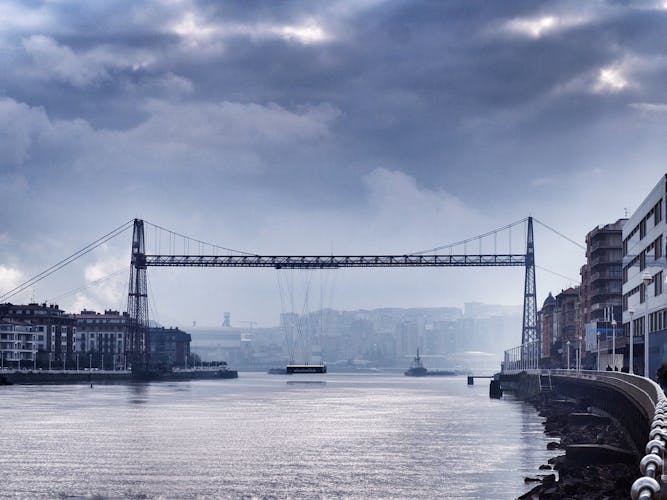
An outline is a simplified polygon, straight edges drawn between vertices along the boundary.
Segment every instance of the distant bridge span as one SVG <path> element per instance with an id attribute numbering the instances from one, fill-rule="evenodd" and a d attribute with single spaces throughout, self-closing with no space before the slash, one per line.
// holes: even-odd
<path id="1" fill-rule="evenodd" d="M 286 269 L 328 269 L 362 267 L 473 267 L 526 266 L 526 254 L 506 254 L 504 255 L 371 255 L 321 256 L 316 255 L 302 256 L 275 256 L 231 255 L 227 256 L 207 255 L 145 255 L 145 266 L 150 267 L 228 267 L 232 268 L 247 267 Z"/>
<path id="2" fill-rule="evenodd" d="M 495 241 L 497 230 L 480 236 L 480 254 L 447 255 L 422 252 L 405 255 L 267 255 L 243 254 L 213 255 L 169 254 L 146 254 L 144 230 L 144 220 L 134 219 L 128 299 L 128 341 L 126 347 L 134 369 L 147 369 L 149 364 L 148 293 L 146 273 L 148 267 L 212 267 L 245 268 L 306 269 L 323 269 L 380 267 L 525 267 L 522 345 L 527 346 L 522 351 L 522 356 L 535 356 L 539 351 L 535 275 L 535 258 L 532 217 L 527 217 L 526 252 L 519 254 L 511 253 L 481 254 L 481 237 L 493 235 Z M 510 242 L 512 224 L 502 229 L 510 229 Z"/>

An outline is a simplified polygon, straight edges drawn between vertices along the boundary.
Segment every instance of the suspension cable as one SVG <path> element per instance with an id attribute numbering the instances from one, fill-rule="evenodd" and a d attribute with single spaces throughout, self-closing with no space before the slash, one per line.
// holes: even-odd
<path id="1" fill-rule="evenodd" d="M 536 268 L 547 272 L 575 283 L 579 281 L 579 280 L 559 273 L 549 269 L 542 267 L 538 265 L 535 265 Z"/>
<path id="2" fill-rule="evenodd" d="M 535 218 L 532 219 L 534 220 L 541 225 L 547 229 L 548 229 L 564 239 L 568 241 L 581 249 L 586 250 L 586 247 L 575 240 L 561 233 L 560 232 L 541 221 Z"/>
<path id="3" fill-rule="evenodd" d="M 523 223 L 527 221 L 529 217 L 526 217 L 511 223 L 504 226 L 487 232 L 483 234 L 468 238 L 457 242 L 439 246 L 426 250 L 414 252 L 409 255 L 417 255 L 431 253 L 439 251 L 445 249 L 449 249 L 458 246 L 463 245 L 467 245 L 470 241 L 480 240 L 485 237 L 489 236 L 494 235 L 500 232 L 509 229 L 511 232 L 511 228 L 515 226 Z"/>
<path id="4" fill-rule="evenodd" d="M 129 270 L 129 266 L 124 267 L 124 268 L 117 270 L 89 283 L 70 290 L 59 295 L 55 297 L 48 299 L 48 302 L 54 303 L 64 298 L 102 283 L 106 281 L 116 277 L 122 274 L 126 274 Z"/>
<path id="5" fill-rule="evenodd" d="M 76 252 L 65 258 L 41 272 L 18 285 L 12 289 L 5 292 L 0 295 L 0 302 L 4 301 L 18 294 L 63 268 L 110 240 L 118 236 L 130 228 L 134 220 L 130 220 L 92 242 Z"/>
<path id="6" fill-rule="evenodd" d="M 186 253 L 185 250 L 186 241 L 192 241 L 197 243 L 201 246 L 206 245 L 212 248 L 228 252 L 254 256 L 259 255 L 256 253 L 248 252 L 217 245 L 194 238 L 185 235 L 168 229 L 148 221 L 144 220 L 144 223 L 166 232 L 170 234 L 170 240 L 173 235 L 174 241 L 176 236 L 180 237 L 184 239 L 184 253 Z M 175 251 L 175 241 L 174 242 L 174 249 Z M 189 243 L 187 247 L 189 251 Z M 173 250 L 172 253 L 175 253 Z"/>

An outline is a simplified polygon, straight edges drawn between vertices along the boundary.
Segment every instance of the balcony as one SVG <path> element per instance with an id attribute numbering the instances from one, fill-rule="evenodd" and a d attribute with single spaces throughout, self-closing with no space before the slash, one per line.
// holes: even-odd
<path id="1" fill-rule="evenodd" d="M 622 293 L 622 285 L 618 284 L 608 283 L 607 286 L 599 286 L 591 288 L 591 295 L 600 294 L 613 294 L 618 293 L 618 294 Z"/>
<path id="2" fill-rule="evenodd" d="M 614 271 L 606 270 L 603 271 L 591 273 L 591 280 L 592 282 L 603 279 L 606 280 L 622 280 L 622 271 Z"/>
<path id="3" fill-rule="evenodd" d="M 596 302 L 591 305 L 590 309 L 591 313 L 595 313 L 595 312 L 603 309 L 609 306 L 621 306 L 621 297 L 619 296 L 616 298 L 619 300 L 607 300 L 600 302 Z"/>
<path id="4" fill-rule="evenodd" d="M 615 249 L 622 250 L 622 241 L 619 236 L 618 240 L 601 240 L 595 241 L 590 244 L 590 250 L 595 251 L 599 249 Z"/>
<path id="5" fill-rule="evenodd" d="M 589 263 L 591 267 L 593 267 L 602 264 L 621 264 L 622 260 L 622 256 L 620 254 L 617 256 L 604 254 L 599 256 L 589 259 Z"/>

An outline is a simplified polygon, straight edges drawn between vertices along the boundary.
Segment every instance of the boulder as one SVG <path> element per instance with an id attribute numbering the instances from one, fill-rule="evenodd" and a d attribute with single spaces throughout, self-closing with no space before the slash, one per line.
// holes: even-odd
<path id="1" fill-rule="evenodd" d="M 596 444 L 575 444 L 566 446 L 566 459 L 574 464 L 585 465 L 618 464 L 618 463 L 631 464 L 636 462 L 635 454 L 627 450 L 613 446 Z"/>

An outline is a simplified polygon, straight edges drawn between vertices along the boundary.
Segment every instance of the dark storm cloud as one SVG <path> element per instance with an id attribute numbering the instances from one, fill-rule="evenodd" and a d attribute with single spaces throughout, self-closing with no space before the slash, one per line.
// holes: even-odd
<path id="1" fill-rule="evenodd" d="M 1 234 L 5 267 L 29 269 L 45 251 L 55 254 L 97 232 L 61 228 L 65 225 L 108 228 L 134 216 L 170 221 L 175 229 L 190 228 L 198 235 L 211 232 L 234 246 L 295 251 L 306 234 L 314 248 L 380 249 L 405 251 L 471 235 L 538 211 L 575 237 L 622 214 L 621 209 L 652 186 L 664 168 L 667 59 L 667 11 L 657 2 L 414 2 L 369 0 L 352 2 L 230 2 L 174 0 L 145 2 L 7 2 L 0 16 L 0 170 L 0 209 L 8 220 Z M 618 185 L 628 185 L 628 163 L 648 175 L 646 190 L 633 184 L 619 201 Z M 579 255 L 558 271 L 576 276 Z M 40 245 L 24 240 L 37 229 L 45 236 Z M 470 282 L 470 300 L 482 300 Z M 73 242 L 59 236 L 64 232 L 76 235 Z M 488 293 L 504 296 L 494 284 Z M 572 217 L 584 211 L 589 218 Z"/>

